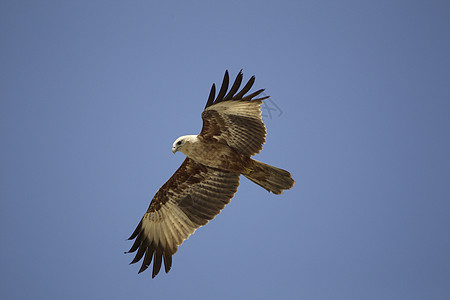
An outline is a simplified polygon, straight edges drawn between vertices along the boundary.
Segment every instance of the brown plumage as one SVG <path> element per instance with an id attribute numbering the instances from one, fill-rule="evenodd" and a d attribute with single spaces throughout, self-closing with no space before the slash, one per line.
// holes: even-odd
<path id="1" fill-rule="evenodd" d="M 239 93 L 238 90 L 242 81 L 242 72 L 239 73 L 229 92 L 227 93 L 229 81 L 228 71 L 226 71 L 222 85 L 217 97 L 215 99 L 215 85 L 213 84 L 205 109 L 202 114 L 203 127 L 199 135 L 182 136 L 175 141 L 172 148 L 173 152 L 181 151 L 187 156 L 183 163 L 167 182 L 159 189 L 153 198 L 147 211 L 129 239 L 136 239 L 128 253 L 137 251 L 136 256 L 131 263 L 135 263 L 144 258 L 139 273 L 147 269 L 153 260 L 152 278 L 157 275 L 163 262 L 166 274 L 170 269 L 172 264 L 172 255 L 176 253 L 178 246 L 199 228 L 215 217 L 231 200 L 238 188 L 240 174 L 269 191 L 279 195 L 295 184 L 289 172 L 251 159 L 251 156 L 260 152 L 265 141 L 266 131 L 261 116 L 261 102 L 268 97 L 254 98 L 263 93 L 262 89 L 245 96 L 256 80 L 253 76 Z"/>

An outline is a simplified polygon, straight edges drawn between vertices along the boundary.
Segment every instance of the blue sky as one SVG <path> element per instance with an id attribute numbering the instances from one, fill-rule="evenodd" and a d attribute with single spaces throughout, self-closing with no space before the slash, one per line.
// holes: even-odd
<path id="1" fill-rule="evenodd" d="M 448 1 L 147 1 L 1 1 L 0 6 L 1 57 L 0 162 L 0 295 L 6 299 L 117 299 L 150 297 L 157 299 L 446 299 L 450 297 L 449 229 L 450 197 L 450 51 Z M 139 265 L 128 265 L 134 256 L 123 254 L 132 245 L 127 239 L 146 210 L 153 195 L 183 161 L 184 155 L 171 153 L 172 142 L 181 135 L 199 133 L 202 124 L 200 116 L 213 82 L 220 83 L 227 68 L 232 78 L 243 68 L 244 80 L 256 75 L 255 89 L 265 88 L 272 101 L 265 110 L 268 141 L 257 159 L 292 172 L 296 186 L 281 196 L 274 196 L 242 177 L 238 194 L 216 219 L 200 229 L 177 250 L 170 274 L 161 273 L 152 281 L 150 271 L 137 275 Z"/>

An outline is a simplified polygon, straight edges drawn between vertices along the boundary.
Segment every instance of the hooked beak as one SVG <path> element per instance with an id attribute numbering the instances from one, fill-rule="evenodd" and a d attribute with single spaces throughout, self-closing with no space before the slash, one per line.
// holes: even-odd
<path id="1" fill-rule="evenodd" d="M 176 147 L 172 148 L 172 151 L 174 155 L 178 150 L 178 148 L 174 148 Z"/>

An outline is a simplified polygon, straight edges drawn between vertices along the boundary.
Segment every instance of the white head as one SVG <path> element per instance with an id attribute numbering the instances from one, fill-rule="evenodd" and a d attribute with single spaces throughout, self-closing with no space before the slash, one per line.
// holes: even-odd
<path id="1" fill-rule="evenodd" d="M 172 147 L 172 151 L 175 155 L 175 152 L 180 151 L 185 154 L 187 155 L 186 151 L 187 152 L 190 144 L 196 142 L 197 140 L 197 135 L 185 135 L 187 136 L 182 136 L 175 140 Z"/>

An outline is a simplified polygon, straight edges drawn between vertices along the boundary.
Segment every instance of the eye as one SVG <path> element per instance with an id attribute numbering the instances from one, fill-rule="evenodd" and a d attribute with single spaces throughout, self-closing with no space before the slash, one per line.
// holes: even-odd
<path id="1" fill-rule="evenodd" d="M 181 145 L 181 143 L 183 142 L 179 141 L 178 140 L 177 145 Z"/>

